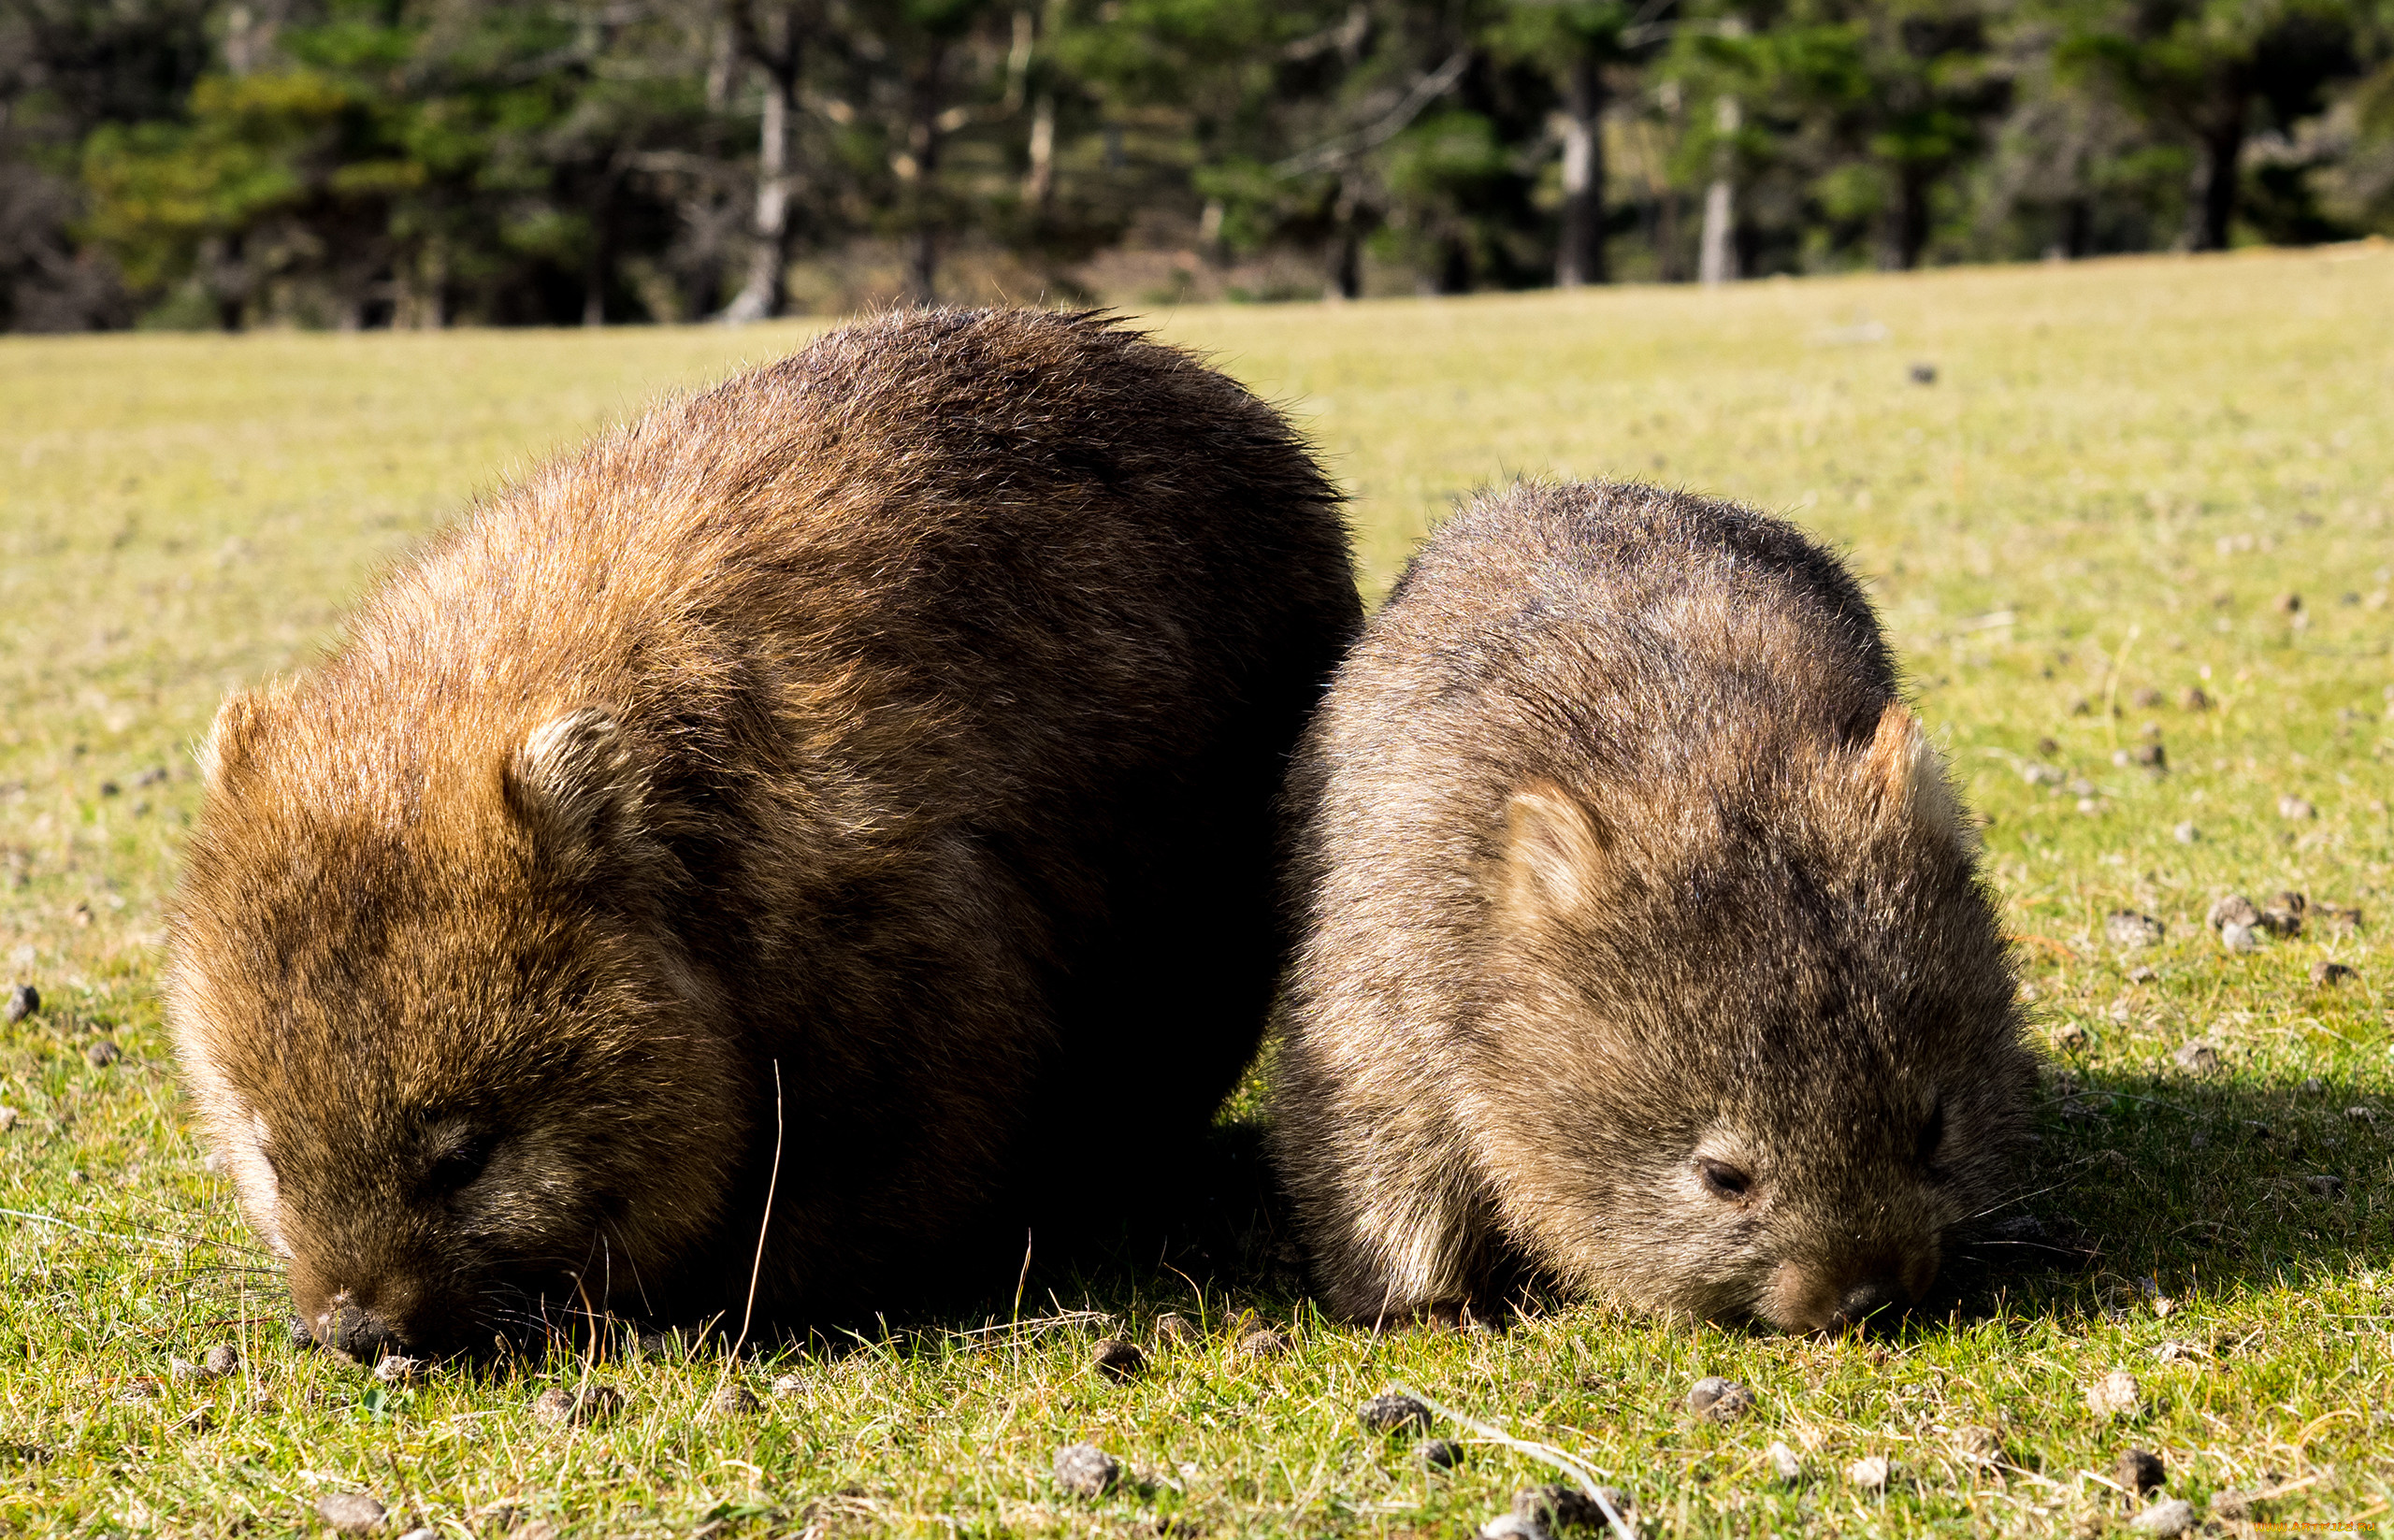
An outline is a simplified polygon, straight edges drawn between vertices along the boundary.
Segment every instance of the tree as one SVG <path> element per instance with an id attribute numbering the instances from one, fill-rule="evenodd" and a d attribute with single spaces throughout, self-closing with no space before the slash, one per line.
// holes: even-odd
<path id="1" fill-rule="evenodd" d="M 1634 68 L 1668 38 L 1676 0 L 1514 0 L 1488 30 L 1488 41 L 1500 56 L 1531 62 L 1551 72 L 1562 101 L 1562 203 L 1554 268 L 1554 283 L 1565 288 L 1607 280 L 1603 119 L 1611 95 L 1609 74 Z"/>
<path id="2" fill-rule="evenodd" d="M 2325 87 L 2358 71 L 2353 7 L 2336 0 L 2120 0 L 2078 12 L 2059 52 L 2064 64 L 2099 78 L 2131 108 L 2191 143 L 2201 158 L 2200 190 L 2188 237 L 2196 250 L 2226 249 L 2236 215 L 2245 144 L 2257 126 L 2287 130 L 2322 107 Z"/>

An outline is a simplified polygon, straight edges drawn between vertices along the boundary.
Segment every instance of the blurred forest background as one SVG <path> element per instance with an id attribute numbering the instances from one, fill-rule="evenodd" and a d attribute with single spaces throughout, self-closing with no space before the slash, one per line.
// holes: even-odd
<path id="1" fill-rule="evenodd" d="M 2394 229 L 2394 0 L 0 0 L 0 328 L 391 326 L 739 320 L 909 298 L 1100 299 L 1136 304 L 1650 281 L 2348 238 Z"/>

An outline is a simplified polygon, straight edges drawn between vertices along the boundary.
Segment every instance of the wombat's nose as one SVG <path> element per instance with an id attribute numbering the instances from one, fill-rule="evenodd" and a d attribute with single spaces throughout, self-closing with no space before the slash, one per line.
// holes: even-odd
<path id="1" fill-rule="evenodd" d="M 1901 1312 L 1906 1301 L 1901 1286 L 1891 1277 L 1866 1280 L 1849 1288 L 1839 1297 L 1837 1309 L 1824 1324 L 1824 1329 L 1831 1331 L 1889 1325 Z"/>
<path id="2" fill-rule="evenodd" d="M 375 1365 L 395 1346 L 396 1339 L 386 1324 L 379 1317 L 358 1306 L 344 1295 L 336 1297 L 331 1308 L 317 1317 L 315 1335 L 321 1346 L 368 1366 Z"/>

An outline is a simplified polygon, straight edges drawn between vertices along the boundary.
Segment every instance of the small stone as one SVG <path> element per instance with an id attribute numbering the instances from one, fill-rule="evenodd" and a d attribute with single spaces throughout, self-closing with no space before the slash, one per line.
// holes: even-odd
<path id="1" fill-rule="evenodd" d="M 1359 1405 L 1357 1415 L 1361 1426 L 1376 1432 L 1390 1432 L 1408 1430 L 1425 1432 L 1432 1426 L 1432 1414 L 1425 1404 L 1414 1397 L 1394 1392 L 1387 1392 L 1369 1399 Z"/>
<path id="2" fill-rule="evenodd" d="M 1971 1425 L 1956 1430 L 1954 1442 L 1956 1452 L 1968 1462 L 1983 1466 L 1993 1466 L 2002 1462 L 2004 1456 L 1999 1435 L 1994 1429 L 1981 1425 Z"/>
<path id="3" fill-rule="evenodd" d="M 7 1025 L 15 1025 L 40 1009 L 40 996 L 36 987 L 29 984 L 19 984 L 10 990 L 5 1006 L 0 1012 Z"/>
<path id="4" fill-rule="evenodd" d="M 1847 1477 L 1854 1485 L 1867 1490 L 1882 1491 L 1889 1486 L 1894 1467 L 1885 1456 L 1872 1455 L 1856 1460 L 1847 1467 Z"/>
<path id="5" fill-rule="evenodd" d="M 598 1383 L 573 1387 L 555 1387 L 545 1391 L 533 1403 L 532 1413 L 535 1420 L 545 1426 L 592 1425 L 606 1420 L 623 1408 L 624 1397 L 615 1388 Z"/>
<path id="6" fill-rule="evenodd" d="M 2360 910 L 2355 907 L 2322 902 L 2314 906 L 2314 917 L 2320 928 L 2329 934 L 2346 936 L 2357 934 L 2361 928 L 2362 914 Z"/>
<path id="7" fill-rule="evenodd" d="M 239 1368 L 240 1356 L 237 1346 L 228 1343 L 220 1343 L 209 1348 L 203 1358 L 202 1366 L 208 1376 L 220 1378 L 230 1375 Z"/>
<path id="8" fill-rule="evenodd" d="M 2128 751 L 2128 762 L 2157 776 L 2167 774 L 2168 761 L 2165 746 L 2158 741 L 2139 744 Z"/>
<path id="9" fill-rule="evenodd" d="M 2030 784 L 2061 784 L 2067 777 L 2060 769 L 2048 764 L 2031 762 L 2021 767 L 2023 778 Z"/>
<path id="10" fill-rule="evenodd" d="M 2299 593 L 2289 591 L 2276 596 L 2272 600 L 2272 609 L 2279 612 L 2290 614 L 2301 611 L 2302 601 Z"/>
<path id="11" fill-rule="evenodd" d="M 2207 913 L 2207 926 L 2215 931 L 2229 924 L 2235 924 L 2249 928 L 2257 927 L 2260 921 L 2259 910 L 2243 895 L 2230 894 L 2216 899 Z"/>
<path id="12" fill-rule="evenodd" d="M 2199 842 L 2201 837 L 2199 828 L 2192 821 L 2182 821 L 2174 826 L 2172 830 L 2173 838 L 2180 843 L 2189 844 Z"/>
<path id="13" fill-rule="evenodd" d="M 2216 1048 L 2209 1042 L 2198 1039 L 2185 1043 L 2172 1053 L 2172 1059 L 2182 1070 L 2198 1074 L 2210 1074 L 2218 1069 L 2220 1061 Z"/>
<path id="14" fill-rule="evenodd" d="M 1091 1355 L 1091 1365 L 1102 1374 L 1118 1382 L 1125 1382 L 1137 1376 L 1145 1368 L 1145 1355 L 1138 1346 L 1124 1338 L 1106 1338 L 1096 1345 Z"/>
<path id="15" fill-rule="evenodd" d="M 1782 1483 L 1791 1486 L 1799 1482 L 1804 1472 L 1800 1459 L 1784 1441 L 1775 1441 L 1766 1449 L 1766 1457 L 1778 1479 Z"/>
<path id="16" fill-rule="evenodd" d="M 726 1384 L 715 1390 L 706 1399 L 702 1414 L 710 1419 L 728 1419 L 754 1415 L 760 1410 L 762 1403 L 753 1392 L 741 1385 Z"/>
<path id="17" fill-rule="evenodd" d="M 1093 1444 L 1083 1442 L 1058 1448 L 1054 1458 L 1054 1478 L 1059 1489 L 1070 1496 L 1092 1500 L 1103 1496 L 1113 1489 L 1119 1477 L 1119 1464 Z"/>
<path id="18" fill-rule="evenodd" d="M 369 1494 L 361 1492 L 336 1492 L 321 1497 L 316 1505 L 318 1516 L 337 1533 L 347 1534 L 369 1533 L 382 1524 L 386 1512 L 384 1505 Z"/>
<path id="19" fill-rule="evenodd" d="M 118 1062 L 122 1057 L 122 1050 L 113 1040 L 103 1037 L 90 1043 L 84 1051 L 84 1057 L 94 1068 L 106 1068 Z"/>
<path id="20" fill-rule="evenodd" d="M 674 1338 L 667 1332 L 657 1330 L 642 1330 L 633 1334 L 633 1347 L 640 1357 L 650 1360 L 667 1359 L 672 1356 L 675 1345 Z"/>
<path id="21" fill-rule="evenodd" d="M 2253 1494 L 2237 1490 L 2214 1492 L 2210 1503 L 2211 1511 L 2214 1518 L 2229 1523 L 2249 1521 L 2253 1517 L 2258 1504 Z"/>
<path id="22" fill-rule="evenodd" d="M 2180 703 L 2184 710 L 2198 712 L 2209 710 L 2214 702 L 2200 686 L 2190 686 L 2181 695 Z"/>
<path id="23" fill-rule="evenodd" d="M 2374 1126 L 2378 1119 L 2378 1112 L 2374 1107 L 2364 1105 L 2358 1105 L 2345 1108 L 2344 1115 L 2348 1121 Z"/>
<path id="24" fill-rule="evenodd" d="M 2231 921 L 2218 928 L 2218 939 L 2225 949 L 2233 954 L 2245 954 L 2254 951 L 2257 945 L 2256 928 Z"/>
<path id="25" fill-rule="evenodd" d="M 2123 1418 L 2136 1416 L 2142 1408 L 2141 1384 L 2131 1372 L 2122 1368 L 2113 1370 L 2085 1389 L 2084 1400 L 2088 1409 L 2099 1418 Z"/>
<path id="26" fill-rule="evenodd" d="M 1719 1422 L 1732 1421 L 1752 1408 L 1754 1399 L 1751 1390 L 1742 1384 L 1715 1376 L 1708 1376 L 1699 1380 L 1692 1387 L 1685 1399 L 1686 1407 L 1692 1414 Z"/>
<path id="27" fill-rule="evenodd" d="M 2165 1478 L 2164 1461 L 2159 1455 L 2150 1451 L 2131 1447 L 2122 1452 L 2115 1464 L 2113 1478 L 2118 1486 L 2134 1495 L 2141 1496 L 2163 1485 Z"/>
<path id="28" fill-rule="evenodd" d="M 2195 1526 L 2195 1512 L 2190 1503 L 2183 1499 L 2172 1498 L 2157 1502 L 2129 1521 L 2127 1529 L 2140 1534 L 2166 1537 L 2174 1537 L 2185 1533 Z"/>
<path id="29" fill-rule="evenodd" d="M 2332 1200 L 2344 1196 L 2345 1185 L 2341 1177 L 2329 1173 L 2315 1173 L 2304 1177 L 2304 1186 L 2314 1195 Z"/>
<path id="30" fill-rule="evenodd" d="M 317 1346 L 311 1331 L 307 1323 L 296 1316 L 286 1318 L 285 1331 L 289 1346 L 295 1350 L 311 1349 Z"/>
<path id="31" fill-rule="evenodd" d="M 2316 815 L 2315 806 L 2306 799 L 2291 794 L 2280 798 L 2277 806 L 2277 811 L 2282 818 L 2292 821 L 2313 820 Z"/>
<path id="32" fill-rule="evenodd" d="M 1153 1336 L 1160 1346 L 1175 1349 L 1194 1346 L 1201 1341 L 1201 1334 L 1192 1322 L 1179 1313 L 1168 1312 L 1158 1317 L 1153 1325 Z"/>
<path id="33" fill-rule="evenodd" d="M 1933 385 L 1938 380 L 1938 368 L 1932 362 L 1915 362 L 1909 367 L 1908 377 L 1911 382 L 1920 385 Z"/>
<path id="34" fill-rule="evenodd" d="M 2306 897 L 2297 892 L 2280 891 L 2261 909 L 2259 921 L 2260 927 L 2278 936 L 2290 937 L 2300 933 L 2308 908 Z"/>
<path id="35" fill-rule="evenodd" d="M 1603 1531 L 1607 1523 L 1602 1508 L 1586 1492 L 1558 1483 L 1517 1490 L 1511 1501 L 1509 1517 L 1548 1533 L 1582 1530 Z M 1625 1504 L 1615 1501 L 1616 1511 Z"/>
<path id="36" fill-rule="evenodd" d="M 402 1385 L 413 1382 L 419 1377 L 425 1366 L 425 1360 L 396 1354 L 382 1356 L 372 1372 L 375 1381 L 390 1385 Z"/>
<path id="37" fill-rule="evenodd" d="M 2131 705 L 2140 710 L 2150 710 L 2160 705 L 2164 698 L 2159 690 L 2146 685 L 2133 691 L 2130 698 Z"/>
<path id="38" fill-rule="evenodd" d="M 1269 1328 L 1259 1327 L 1239 1337 L 1233 1348 L 1234 1355 L 1241 1359 L 1265 1359 L 1278 1356 L 1290 1347 L 1289 1340 L 1279 1332 Z"/>
<path id="39" fill-rule="evenodd" d="M 774 1378 L 771 1384 L 771 1393 L 777 1398 L 796 1395 L 805 1390 L 807 1382 L 804 1377 L 797 1374 L 785 1374 Z"/>
<path id="40" fill-rule="evenodd" d="M 2315 985 L 2330 986 L 2342 984 L 2355 976 L 2355 971 L 2350 966 L 2326 959 L 2317 959 L 2313 962 L 2309 970 L 2309 977 Z"/>
<path id="41" fill-rule="evenodd" d="M 2157 944 L 2163 939 L 2164 928 L 2162 922 L 2151 916 L 2127 910 L 2113 911 L 2105 919 L 2105 933 L 2108 940 L 2116 946 L 2136 947 Z"/>
<path id="42" fill-rule="evenodd" d="M 1476 1532 L 1480 1540 L 1552 1540 L 1550 1531 L 1510 1512 L 1491 1517 Z"/>
<path id="43" fill-rule="evenodd" d="M 1464 1457 L 1464 1450 L 1461 1445 L 1448 1439 L 1435 1438 L 1422 1442 L 1416 1450 L 1416 1459 L 1429 1471 L 1449 1471 L 1461 1463 Z"/>

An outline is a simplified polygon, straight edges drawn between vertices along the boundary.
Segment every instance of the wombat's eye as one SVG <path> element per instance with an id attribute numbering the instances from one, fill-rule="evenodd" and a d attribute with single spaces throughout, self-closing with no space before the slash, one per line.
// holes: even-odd
<path id="1" fill-rule="evenodd" d="M 456 1135 L 435 1155 L 427 1167 L 425 1183 L 427 1189 L 434 1192 L 450 1192 L 465 1187 L 481 1175 L 497 1143 L 496 1134 L 470 1130 Z"/>
<path id="2" fill-rule="evenodd" d="M 1933 1107 L 1919 1135 L 1916 1155 L 1917 1163 L 1924 1168 L 1931 1168 L 1945 1134 L 1945 1119 L 1940 1099 Z M 1930 1175 L 1939 1174 L 1931 1169 Z"/>
<path id="3" fill-rule="evenodd" d="M 1751 1193 L 1753 1179 L 1744 1171 L 1723 1162 L 1705 1158 L 1698 1158 L 1695 1162 L 1697 1173 L 1707 1190 L 1716 1197 L 1729 1201 L 1741 1201 Z"/>

